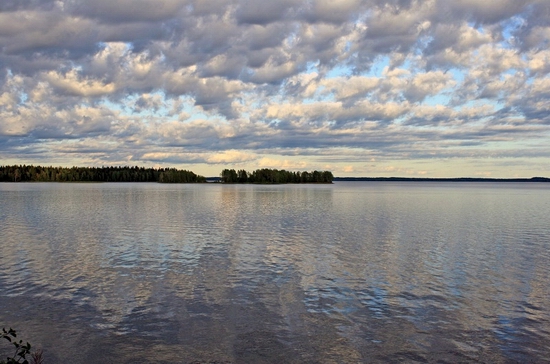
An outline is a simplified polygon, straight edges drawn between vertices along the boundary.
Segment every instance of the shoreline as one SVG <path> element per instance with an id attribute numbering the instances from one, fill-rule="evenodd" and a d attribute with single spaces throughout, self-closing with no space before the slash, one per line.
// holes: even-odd
<path id="1" fill-rule="evenodd" d="M 378 181 L 387 182 L 499 182 L 503 183 L 518 182 L 550 182 L 550 178 L 542 177 L 520 178 L 471 178 L 467 177 L 451 178 L 436 178 L 392 177 L 334 177 L 333 182 L 343 181 L 374 182 Z"/>

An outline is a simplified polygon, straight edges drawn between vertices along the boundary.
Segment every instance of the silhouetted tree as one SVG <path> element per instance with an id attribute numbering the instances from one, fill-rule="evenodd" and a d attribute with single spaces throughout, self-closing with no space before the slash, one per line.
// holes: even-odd
<path id="1" fill-rule="evenodd" d="M 240 170 L 236 172 L 232 169 L 225 169 L 220 173 L 222 183 L 245 183 L 268 184 L 299 183 L 332 183 L 334 177 L 330 171 L 294 172 L 283 170 L 271 169 L 267 169 L 258 169 L 250 173 L 244 170 Z"/>
<path id="2" fill-rule="evenodd" d="M 155 182 L 178 183 L 187 183 L 206 182 L 205 178 L 190 171 L 180 170 L 174 168 L 168 169 L 141 168 L 136 166 L 132 167 L 124 166 L 126 167 L 74 167 L 70 168 L 60 167 L 24 166 L 0 166 L 0 182 L 17 181 L 25 182 L 30 181 L 53 182 L 78 182 L 82 181 L 101 182 Z"/>

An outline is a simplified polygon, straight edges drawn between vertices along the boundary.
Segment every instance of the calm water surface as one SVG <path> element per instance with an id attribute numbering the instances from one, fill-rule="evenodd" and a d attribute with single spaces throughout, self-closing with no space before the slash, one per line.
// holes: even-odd
<path id="1" fill-rule="evenodd" d="M 194 362 L 271 363 L 481 362 L 486 363 L 550 362 L 550 184 L 336 182 L 332 185 L 251 185 L 73 184 L 0 184 L 0 326 L 17 328 L 21 338 L 44 349 L 47 363 L 186 363 Z M 7 355 L 7 343 L 0 343 L 0 355 Z"/>

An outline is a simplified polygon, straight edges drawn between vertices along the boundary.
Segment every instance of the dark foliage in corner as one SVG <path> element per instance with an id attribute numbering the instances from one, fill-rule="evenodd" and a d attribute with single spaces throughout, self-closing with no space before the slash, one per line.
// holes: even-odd
<path id="1" fill-rule="evenodd" d="M 0 364 L 30 364 L 34 363 L 38 364 L 42 363 L 42 352 L 40 351 L 31 354 L 31 344 L 27 342 L 25 343 L 21 340 L 17 341 L 17 334 L 15 330 L 10 327 L 7 331 L 4 327 L 0 333 L 0 337 L 10 342 L 14 347 L 14 352 L 13 356 L 9 356 L 4 360 L 0 361 Z M 27 356 L 31 356 L 31 362 L 27 361 Z"/>

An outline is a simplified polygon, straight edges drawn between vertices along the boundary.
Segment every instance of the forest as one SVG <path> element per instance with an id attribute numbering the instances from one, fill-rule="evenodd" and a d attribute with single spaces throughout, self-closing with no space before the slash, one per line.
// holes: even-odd
<path id="1" fill-rule="evenodd" d="M 245 183 L 268 184 L 302 183 L 332 183 L 334 176 L 330 171 L 294 172 L 284 170 L 270 169 L 258 169 L 250 173 L 245 170 L 224 169 L 221 174 L 221 183 Z"/>
<path id="2" fill-rule="evenodd" d="M 201 183 L 206 182 L 206 178 L 187 170 L 180 170 L 173 168 L 147 168 L 134 166 L 86 167 L 50 167 L 27 165 L 14 165 L 10 166 L 0 166 L 0 182 L 148 182 L 171 183 Z M 283 184 L 288 183 L 332 183 L 334 176 L 330 171 L 295 172 L 273 169 L 258 169 L 252 172 L 247 172 L 246 170 L 224 169 L 220 175 L 220 182 L 225 183 Z"/>
<path id="3" fill-rule="evenodd" d="M 26 165 L 0 166 L 0 182 L 148 182 L 171 183 L 199 183 L 206 182 L 206 178 L 186 170 L 180 170 L 173 168 L 151 168 L 122 166 L 114 167 L 49 167 Z"/>

